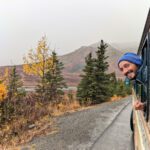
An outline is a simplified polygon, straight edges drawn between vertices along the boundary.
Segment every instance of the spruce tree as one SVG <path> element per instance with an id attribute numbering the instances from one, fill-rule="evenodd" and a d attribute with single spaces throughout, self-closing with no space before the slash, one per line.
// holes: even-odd
<path id="1" fill-rule="evenodd" d="M 117 82 L 118 84 L 115 72 L 113 72 L 109 74 L 110 76 L 110 86 L 111 96 L 116 95 Z"/>
<path id="2" fill-rule="evenodd" d="M 46 72 L 45 77 L 46 86 L 45 87 L 45 91 L 46 97 L 50 100 L 56 101 L 59 100 L 64 93 L 63 90 L 63 88 L 66 88 L 66 84 L 65 82 L 62 74 L 63 64 L 64 63 L 60 62 L 57 56 L 56 52 L 53 51 L 52 54 L 51 59 L 52 57 L 52 67 Z"/>
<path id="3" fill-rule="evenodd" d="M 110 75 L 107 73 L 105 72 L 107 71 L 109 66 L 107 60 L 108 56 L 105 56 L 106 48 L 108 47 L 106 43 L 105 44 L 103 40 L 101 40 L 100 46 L 99 46 L 97 51 L 96 52 L 96 58 L 94 62 L 94 68 L 93 77 L 93 81 L 92 85 L 93 84 L 92 88 L 95 89 L 92 91 L 94 91 L 93 95 L 94 99 L 93 98 L 93 103 L 100 103 L 104 101 L 108 100 L 108 97 L 109 99 L 111 95 L 110 84 Z"/>
<path id="4" fill-rule="evenodd" d="M 132 92 L 132 85 L 131 84 L 127 85 L 126 85 L 124 81 L 120 79 L 119 80 L 118 78 L 117 83 L 115 90 L 115 94 L 118 96 L 122 96 L 123 97 L 127 95 L 130 95 Z"/>
<path id="5" fill-rule="evenodd" d="M 19 88 L 21 88 L 23 84 L 21 80 L 21 77 L 17 74 L 16 67 L 15 65 L 11 70 L 10 74 L 8 78 L 8 96 L 10 100 L 12 97 L 15 97 L 19 95 Z"/>
<path id="6" fill-rule="evenodd" d="M 92 87 L 93 79 L 93 67 L 94 69 L 93 62 L 92 53 L 89 53 L 87 57 L 85 58 L 85 62 L 86 64 L 84 70 L 83 68 L 83 73 L 85 74 L 81 75 L 81 79 L 82 77 L 81 81 L 78 86 L 77 91 L 77 96 L 80 102 L 82 103 L 86 103 L 91 102 L 93 98 L 93 93 L 92 95 L 93 91 L 91 90 L 94 90 L 90 87 Z"/>
<path id="7" fill-rule="evenodd" d="M 108 58 L 105 54 L 107 46 L 108 45 L 104 43 L 102 39 L 97 51 L 96 52 L 96 58 L 92 58 L 92 54 L 91 53 L 87 56 L 85 60 L 86 64 L 84 70 L 83 68 L 84 75 L 81 76 L 82 78 L 77 91 L 77 96 L 80 101 L 86 102 L 89 100 L 90 100 L 92 104 L 100 103 L 107 100 L 112 94 L 111 95 L 110 82 L 110 75 L 105 72 L 108 70 L 108 62 L 105 60 Z"/>
<path id="8" fill-rule="evenodd" d="M 16 66 L 15 66 L 11 68 L 10 73 L 8 76 L 8 81 L 7 85 L 8 89 L 8 98 L 5 102 L 4 104 L 3 102 L 3 119 L 6 120 L 10 120 L 12 116 L 16 115 L 17 109 L 18 111 L 20 97 L 22 96 L 22 92 L 20 90 L 22 87 L 22 83 L 21 78 L 18 74 L 16 70 Z M 24 92 L 23 94 L 25 94 Z"/>

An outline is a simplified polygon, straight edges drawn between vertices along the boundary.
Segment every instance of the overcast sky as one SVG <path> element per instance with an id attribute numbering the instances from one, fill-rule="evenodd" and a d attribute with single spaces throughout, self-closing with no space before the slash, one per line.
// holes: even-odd
<path id="1" fill-rule="evenodd" d="M 108 43 L 117 42 L 140 42 L 147 15 L 150 5 L 150 0 L 0 0 L 0 53 L 1 51 L 0 60 L 0 65 L 14 65 L 18 64 L 23 63 L 22 59 L 23 55 L 27 53 L 29 49 L 36 47 L 37 43 L 43 35 L 47 35 L 47 41 L 51 49 L 56 49 L 56 52 L 60 55 L 68 53 L 84 45 L 89 45 L 99 41 L 102 39 Z"/>

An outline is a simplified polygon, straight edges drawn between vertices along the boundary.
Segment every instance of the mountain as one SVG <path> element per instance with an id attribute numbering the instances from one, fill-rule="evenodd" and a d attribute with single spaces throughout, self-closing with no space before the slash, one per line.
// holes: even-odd
<path id="1" fill-rule="evenodd" d="M 117 49 L 123 52 L 135 52 L 136 53 L 138 49 L 139 45 L 138 42 L 126 42 L 122 43 L 111 43 L 112 46 Z"/>
<path id="2" fill-rule="evenodd" d="M 82 69 L 84 68 L 85 64 L 85 58 L 91 51 L 93 55 L 94 58 L 96 56 L 95 52 L 96 52 L 98 45 L 99 47 L 100 42 L 98 42 L 87 46 L 83 46 L 68 54 L 61 56 L 59 56 L 60 61 L 63 62 L 64 65 L 63 74 L 68 86 L 77 86 L 80 80 L 80 74 L 82 74 Z M 115 71 L 117 78 L 123 78 L 123 77 L 118 69 L 117 62 L 119 58 L 123 55 L 123 53 L 127 52 L 128 49 L 135 52 L 136 47 L 135 46 L 133 43 L 131 44 L 128 43 L 127 46 L 125 43 L 124 45 L 122 44 L 113 43 L 112 45 L 108 44 L 108 47 L 106 51 L 106 56 L 108 56 L 108 58 L 107 60 L 109 64 L 109 67 L 108 72 L 110 73 Z M 21 76 L 23 80 L 25 86 L 32 86 L 36 85 L 36 81 L 38 80 L 35 76 L 31 75 L 27 75 L 23 73 L 23 70 L 22 65 L 17 65 L 16 67 L 17 71 Z M 3 66 L 1 67 L 0 68 L 0 72 L 3 73 L 5 68 L 8 67 L 8 68 L 12 66 Z M 130 48 L 133 46 L 133 47 L 131 50 Z"/>
<path id="3" fill-rule="evenodd" d="M 69 85 L 76 86 L 80 79 L 80 76 L 79 76 L 82 72 L 82 70 L 85 64 L 85 58 L 91 51 L 93 55 L 94 58 L 96 56 L 95 52 L 97 51 L 97 46 L 98 48 L 100 41 L 99 43 L 95 43 L 91 45 L 87 46 L 83 46 L 73 52 L 63 56 L 59 57 L 60 61 L 62 61 L 64 64 L 64 69 L 63 73 L 66 80 L 68 81 Z M 108 44 L 108 47 L 106 51 L 106 56 L 108 56 L 109 69 L 108 70 L 109 73 L 115 71 L 118 78 L 122 78 L 122 76 L 119 71 L 117 66 L 117 62 L 120 57 L 120 56 L 124 53 L 119 50 L 115 49 L 115 48 Z"/>
<path id="4" fill-rule="evenodd" d="M 20 75 L 23 82 L 23 85 L 26 86 L 35 86 L 36 85 L 36 81 L 39 79 L 33 75 L 28 75 L 23 72 L 23 66 L 21 65 L 16 65 L 16 72 Z M 13 67 L 11 66 L 0 66 L 0 75 L 4 75 L 5 69 L 8 68 L 9 69 Z"/>

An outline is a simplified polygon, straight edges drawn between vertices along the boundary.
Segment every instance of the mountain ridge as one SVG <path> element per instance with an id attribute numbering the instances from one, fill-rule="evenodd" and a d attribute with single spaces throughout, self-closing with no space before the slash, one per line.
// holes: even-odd
<path id="1" fill-rule="evenodd" d="M 94 58 L 96 55 L 97 48 L 100 44 L 100 42 L 98 42 L 96 43 L 91 44 L 88 46 L 82 46 L 74 51 L 70 53 L 66 54 L 62 56 L 58 56 L 59 60 L 64 64 L 64 68 L 62 72 L 64 77 L 66 81 L 68 86 L 77 86 L 81 78 L 80 79 L 80 74 L 84 73 L 82 71 L 85 65 L 85 58 L 91 51 Z M 130 46 L 129 44 L 126 46 L 124 50 L 121 47 L 122 46 L 117 46 L 117 44 L 115 44 L 114 43 L 115 47 L 111 45 L 107 43 L 108 46 L 106 50 L 106 56 L 108 56 L 107 62 L 108 60 L 109 66 L 108 73 L 115 72 L 118 79 L 119 78 L 123 78 L 123 77 L 118 69 L 117 62 L 123 53 L 127 52 L 125 49 Z M 37 78 L 34 77 L 36 76 L 30 75 L 26 75 L 23 71 L 22 65 L 16 65 L 16 69 L 18 73 L 21 77 L 25 86 L 32 86 L 36 85 Z M 1 74 L 3 73 L 6 67 L 10 68 L 12 66 L 0 66 L 0 70 Z M 136 47 L 130 50 L 133 52 L 136 52 Z M 116 47 L 120 47 L 120 50 L 119 48 L 114 48 Z"/>

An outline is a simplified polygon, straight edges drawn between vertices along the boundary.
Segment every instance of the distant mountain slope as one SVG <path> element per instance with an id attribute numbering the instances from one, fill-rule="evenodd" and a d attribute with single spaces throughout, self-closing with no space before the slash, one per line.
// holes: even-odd
<path id="1" fill-rule="evenodd" d="M 76 80 L 76 82 L 79 82 L 80 79 L 79 74 L 83 73 L 82 72 L 82 70 L 85 65 L 85 58 L 91 51 L 93 55 L 94 58 L 96 56 L 95 52 L 97 51 L 97 46 L 98 48 L 99 43 L 97 43 L 87 46 L 83 46 L 73 52 L 63 56 L 59 57 L 60 59 L 64 64 L 64 76 L 66 73 L 68 82 L 71 78 L 72 80 L 72 76 L 74 76 Z M 108 43 L 108 47 L 106 51 L 106 56 L 109 56 L 107 62 L 108 60 L 109 65 L 109 69 L 108 72 L 116 72 L 117 77 L 122 77 L 122 76 L 118 70 L 117 66 L 117 62 L 119 58 L 119 57 L 124 53 L 114 48 L 110 45 Z M 74 83 L 73 84 L 74 86 Z"/>
<path id="2" fill-rule="evenodd" d="M 138 49 L 139 45 L 137 42 L 128 42 L 124 43 L 111 43 L 112 46 L 117 49 L 123 52 L 135 52 L 136 53 Z"/>
<path id="3" fill-rule="evenodd" d="M 60 61 L 63 62 L 64 66 L 63 74 L 68 86 L 77 86 L 80 80 L 80 75 L 82 72 L 83 67 L 84 69 L 85 63 L 85 58 L 91 51 L 94 57 L 96 56 L 95 53 L 100 43 L 101 42 L 98 42 L 88 46 L 83 46 L 76 50 L 68 54 L 61 56 L 59 56 Z M 117 66 L 117 62 L 121 55 L 126 52 L 126 48 L 128 49 L 127 46 L 130 47 L 130 44 L 128 44 L 124 50 L 123 51 L 123 47 L 119 49 L 114 48 L 112 45 L 108 44 L 108 47 L 106 51 L 106 56 L 110 56 L 108 58 L 109 68 L 108 72 L 114 72 L 115 70 L 117 78 L 121 78 L 123 77 L 119 71 Z M 29 86 L 36 85 L 36 81 L 38 79 L 33 76 L 30 76 L 23 73 L 22 65 L 17 65 L 17 71 L 21 76 L 23 80 L 25 86 Z M 0 68 L 0 72 L 4 72 L 4 69 L 7 67 L 5 66 L 1 67 Z M 115 47 L 119 47 L 118 45 L 120 44 L 115 44 Z M 134 48 L 133 49 L 134 51 Z"/>
<path id="4" fill-rule="evenodd" d="M 23 82 L 23 85 L 26 86 L 35 86 L 36 85 L 36 81 L 39 79 L 33 75 L 28 75 L 23 72 L 23 66 L 21 65 L 17 65 L 16 68 L 17 73 L 20 75 Z M 12 66 L 0 66 L 0 75 L 3 75 L 5 71 L 6 68 L 10 69 Z"/>

